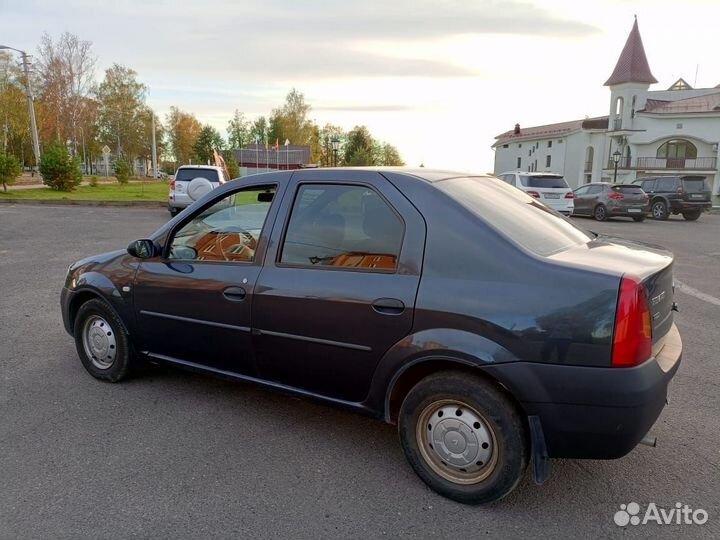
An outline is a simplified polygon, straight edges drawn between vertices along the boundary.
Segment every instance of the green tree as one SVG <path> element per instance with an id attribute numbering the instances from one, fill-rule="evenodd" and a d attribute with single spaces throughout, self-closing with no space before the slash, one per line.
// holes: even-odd
<path id="1" fill-rule="evenodd" d="M 269 139 L 271 143 L 278 141 L 281 145 L 287 138 L 292 144 L 305 145 L 316 147 L 318 130 L 316 124 L 308 117 L 312 107 L 307 103 L 302 93 L 293 88 L 287 95 L 285 103 L 281 108 L 273 110 L 270 120 L 269 131 Z M 313 156 L 314 160 L 319 156 Z"/>
<path id="2" fill-rule="evenodd" d="M 222 154 L 227 167 L 230 178 L 234 179 L 240 177 L 241 173 L 239 166 L 232 150 L 225 150 Z"/>
<path id="3" fill-rule="evenodd" d="M 199 134 L 202 129 L 202 125 L 192 113 L 188 113 L 181 110 L 177 107 L 173 106 L 166 118 L 166 130 L 168 142 L 172 151 L 176 165 L 188 164 L 197 159 L 194 150 Z"/>
<path id="4" fill-rule="evenodd" d="M 347 135 L 346 142 L 344 146 L 344 157 L 343 161 L 346 165 L 353 166 L 370 166 L 378 164 L 378 158 L 376 154 L 376 143 L 366 126 L 355 126 Z"/>
<path id="5" fill-rule="evenodd" d="M 398 150 L 392 145 L 388 143 L 382 143 L 379 149 L 379 153 L 380 157 L 379 164 L 385 166 L 404 166 L 405 162 L 403 161 Z"/>
<path id="6" fill-rule="evenodd" d="M 204 163 L 215 160 L 213 150 L 221 151 L 224 146 L 224 142 L 218 131 L 210 125 L 203 126 L 193 147 L 196 156 L 199 162 Z"/>
<path id="7" fill-rule="evenodd" d="M 230 149 L 239 149 L 241 148 L 250 141 L 251 137 L 250 133 L 251 129 L 250 123 L 247 119 L 244 114 L 236 109 L 232 119 L 228 121 L 227 131 L 228 137 L 228 145 Z"/>
<path id="8" fill-rule="evenodd" d="M 15 179 L 21 174 L 22 168 L 19 160 L 10 154 L 0 153 L 0 182 L 2 184 L 4 192 L 7 192 L 7 185 L 14 183 Z"/>
<path id="9" fill-rule="evenodd" d="M 118 182 L 123 185 L 128 183 L 130 178 L 133 173 L 133 167 L 131 163 L 127 160 L 123 158 L 119 158 L 114 161 L 113 167 L 114 173 Z"/>
<path id="10" fill-rule="evenodd" d="M 259 144 L 265 144 L 268 140 L 268 124 L 266 119 L 263 115 L 253 122 L 250 131 L 250 137 L 252 142 L 256 142 Z"/>
<path id="11" fill-rule="evenodd" d="M 71 156 L 65 145 L 56 142 L 46 146 L 40 160 L 39 170 L 44 183 L 54 189 L 61 191 L 71 191 L 74 187 L 80 183 L 82 177 L 79 160 Z"/>
<path id="12" fill-rule="evenodd" d="M 147 139 L 146 127 L 151 121 L 148 109 L 145 104 L 146 86 L 137 80 L 137 73 L 133 70 L 118 64 L 115 64 L 105 72 L 105 78 L 97 89 L 99 138 L 101 142 L 116 150 L 120 155 L 129 158 L 135 158 L 143 155 L 143 150 L 149 143 Z"/>
<path id="13" fill-rule="evenodd" d="M 6 51 L 0 49 L 0 152 L 12 154 L 23 164 L 31 162 L 32 150 L 27 103 L 23 85 L 23 77 L 12 56 Z"/>

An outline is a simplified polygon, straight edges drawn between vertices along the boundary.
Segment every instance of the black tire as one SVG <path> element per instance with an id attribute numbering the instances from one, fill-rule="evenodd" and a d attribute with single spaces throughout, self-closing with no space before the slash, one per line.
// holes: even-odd
<path id="1" fill-rule="evenodd" d="M 601 204 L 598 204 L 593 211 L 593 216 L 596 221 L 606 221 L 608 218 L 607 210 L 605 206 Z"/>
<path id="2" fill-rule="evenodd" d="M 669 216 L 667 205 L 665 201 L 658 199 L 652 203 L 651 211 L 654 219 L 662 221 L 667 220 Z"/>
<path id="3" fill-rule="evenodd" d="M 701 214 L 701 210 L 693 210 L 695 211 L 691 211 L 683 212 L 682 214 L 684 219 L 688 221 L 694 221 L 698 220 Z"/>
<path id="4" fill-rule="evenodd" d="M 171 218 L 173 218 L 178 215 L 179 211 L 177 208 L 170 208 L 169 211 Z"/>
<path id="5" fill-rule="evenodd" d="M 398 419 L 398 428 L 401 444 L 407 459 L 416 473 L 431 489 L 448 498 L 464 504 L 484 504 L 499 500 L 511 493 L 521 480 L 529 461 L 529 441 L 524 417 L 511 400 L 493 383 L 466 373 L 447 371 L 428 376 L 411 389 L 401 407 Z M 443 461 L 442 451 L 436 451 L 430 439 L 437 445 L 436 433 L 442 434 L 443 441 L 447 441 L 447 434 L 454 431 L 456 438 L 450 444 L 461 444 L 463 449 L 462 457 L 468 464 L 449 465 Z M 442 412 L 435 407 L 455 409 L 455 416 L 449 413 L 441 420 Z M 454 428 L 439 424 L 452 422 L 466 428 Z M 427 422 L 437 422 L 439 433 Z"/>
<path id="6" fill-rule="evenodd" d="M 131 371 L 133 355 L 128 336 L 118 315 L 108 304 L 99 299 L 93 299 L 82 304 L 77 313 L 74 324 L 74 334 L 77 351 L 83 365 L 90 374 L 97 379 L 110 382 L 118 382 L 128 377 Z M 93 342 L 93 345 L 88 344 L 87 349 L 84 339 L 88 334 L 88 343 Z M 89 332 L 94 332 L 93 337 L 89 337 Z M 103 346 L 104 336 L 108 336 Z M 99 350 L 108 354 L 98 354 Z M 95 348 L 97 341 L 102 342 Z"/>
<path id="7" fill-rule="evenodd" d="M 633 216 L 632 219 L 636 222 L 643 222 L 646 218 L 644 215 L 642 216 Z"/>

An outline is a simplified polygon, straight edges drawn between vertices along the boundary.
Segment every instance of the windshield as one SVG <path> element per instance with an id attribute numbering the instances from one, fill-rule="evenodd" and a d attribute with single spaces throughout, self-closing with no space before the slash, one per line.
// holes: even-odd
<path id="1" fill-rule="evenodd" d="M 212 182 L 219 182 L 219 179 L 217 171 L 213 169 L 188 168 L 186 169 L 179 169 L 176 174 L 175 179 L 177 181 L 190 181 L 198 177 L 206 178 L 208 180 Z"/>
<path id="2" fill-rule="evenodd" d="M 569 187 L 563 176 L 557 175 L 544 175 L 540 176 L 522 175 L 520 177 L 522 185 L 526 187 L 543 188 L 569 188 Z"/>
<path id="3" fill-rule="evenodd" d="M 594 238 L 591 234 L 577 227 L 570 221 L 523 192 L 499 180 L 488 177 L 465 177 L 436 182 L 436 186 L 511 240 L 528 250 L 542 256 L 546 256 L 572 246 L 586 243 Z"/>

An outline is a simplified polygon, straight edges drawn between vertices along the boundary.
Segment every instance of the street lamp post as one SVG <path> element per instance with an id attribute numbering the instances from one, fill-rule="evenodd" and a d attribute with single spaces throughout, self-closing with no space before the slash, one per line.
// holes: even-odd
<path id="1" fill-rule="evenodd" d="M 612 159 L 614 163 L 614 179 L 613 183 L 616 184 L 617 182 L 617 174 L 618 164 L 622 155 L 617 149 L 612 155 Z"/>
<path id="2" fill-rule="evenodd" d="M 30 63 L 27 53 L 21 50 L 8 46 L 0 45 L 0 49 L 6 49 L 15 51 L 21 54 L 25 81 L 26 92 L 28 101 L 28 108 L 31 125 L 31 128 L 33 140 L 33 147 L 36 163 L 36 167 L 39 167 L 40 155 L 39 141 L 34 106 L 34 100 L 32 92 L 30 74 Z"/>
<path id="3" fill-rule="evenodd" d="M 333 149 L 334 162 L 334 166 L 337 167 L 338 158 L 338 154 L 340 143 L 340 139 L 336 136 L 335 136 L 331 139 L 332 151 Z"/>

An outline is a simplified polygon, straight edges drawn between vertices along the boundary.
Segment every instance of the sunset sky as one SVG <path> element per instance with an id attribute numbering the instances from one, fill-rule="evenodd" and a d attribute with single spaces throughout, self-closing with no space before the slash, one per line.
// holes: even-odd
<path id="1" fill-rule="evenodd" d="M 611 72 L 636 15 L 652 71 L 659 83 L 652 88 L 665 89 L 680 76 L 699 88 L 720 85 L 717 22 L 720 18 L 720 2 L 648 0 L 563 1 L 542 0 L 534 2 L 470 0 L 318 1 L 267 0 L 260 2 L 222 0 L 186 1 L 65 0 L 56 2 L 0 0 L 0 43 L 35 53 L 44 30 L 54 38 L 66 30 L 92 42 L 98 61 L 97 79 L 113 61 L 134 68 L 150 90 L 148 102 L 162 116 L 175 104 L 225 133 L 226 122 L 237 108 L 253 119 L 280 105 L 292 86 L 303 92 L 313 108 L 311 116 L 321 125 L 329 121 L 349 129 L 363 123 L 379 138 L 396 145 L 408 164 L 483 172 L 492 170 L 494 136 L 518 123 L 527 126 L 607 114 L 610 94 L 602 85 Z"/>

